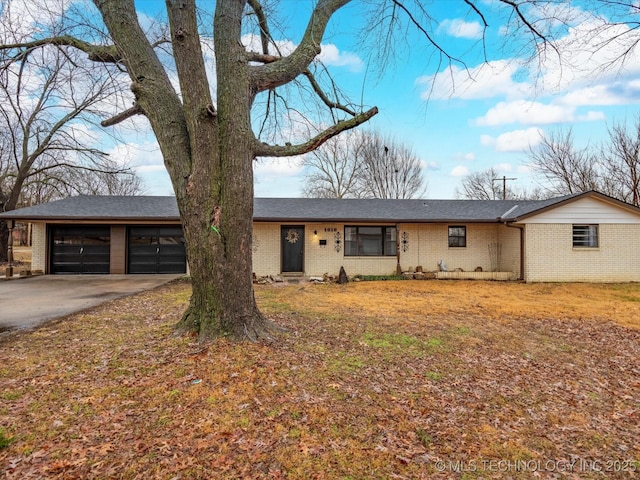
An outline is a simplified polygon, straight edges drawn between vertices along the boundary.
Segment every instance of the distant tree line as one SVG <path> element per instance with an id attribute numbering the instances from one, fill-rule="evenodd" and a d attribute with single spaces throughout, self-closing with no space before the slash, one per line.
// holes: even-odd
<path id="1" fill-rule="evenodd" d="M 497 170 L 493 168 L 471 174 L 464 179 L 456 190 L 456 196 L 460 198 L 477 199 L 499 199 L 504 197 L 508 199 L 539 199 L 576 193 L 591 190 L 595 190 L 633 205 L 640 206 L 640 116 L 630 128 L 624 123 L 614 123 L 608 130 L 608 138 L 600 145 L 588 145 L 579 149 L 575 143 L 572 129 L 555 131 L 547 136 L 543 136 L 539 145 L 529 150 L 528 161 L 540 181 L 541 186 L 533 190 L 520 189 L 507 183 L 505 192 L 505 184 Z"/>

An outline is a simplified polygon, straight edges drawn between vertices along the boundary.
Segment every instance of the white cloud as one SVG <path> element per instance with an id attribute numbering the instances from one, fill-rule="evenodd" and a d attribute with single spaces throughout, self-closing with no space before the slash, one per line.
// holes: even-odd
<path id="1" fill-rule="evenodd" d="M 513 170 L 513 166 L 511 164 L 507 163 L 501 163 L 500 164 L 496 164 L 493 168 L 499 172 L 510 172 Z"/>
<path id="2" fill-rule="evenodd" d="M 100 133 L 95 130 L 91 128 L 90 124 L 84 123 L 75 123 L 69 125 L 69 132 L 78 143 L 84 145 L 94 145 L 97 141 L 99 137 Z"/>
<path id="3" fill-rule="evenodd" d="M 111 159 L 122 165 L 132 165 L 137 169 L 142 171 L 161 170 L 165 169 L 163 158 L 157 142 L 153 142 L 135 143 L 136 142 L 121 143 L 117 144 L 107 151 Z"/>
<path id="4" fill-rule="evenodd" d="M 472 152 L 457 152 L 453 154 L 453 159 L 458 162 L 471 162 L 475 160 L 476 158 L 476 154 Z"/>
<path id="5" fill-rule="evenodd" d="M 321 44 L 321 54 L 316 58 L 326 65 L 331 65 L 341 67 L 346 67 L 355 72 L 363 69 L 363 62 L 358 55 L 350 52 L 342 52 L 333 44 Z"/>
<path id="6" fill-rule="evenodd" d="M 440 24 L 440 29 L 444 30 L 449 35 L 457 38 L 474 39 L 478 39 L 482 38 L 483 30 L 482 26 L 477 22 L 467 22 L 461 19 L 444 19 Z"/>
<path id="7" fill-rule="evenodd" d="M 492 147 L 495 145 L 495 138 L 489 135 L 484 134 L 480 136 L 480 141 L 481 145 L 485 146 Z"/>
<path id="8" fill-rule="evenodd" d="M 584 115 L 580 115 L 576 116 L 576 121 L 588 122 L 589 121 L 602 121 L 606 119 L 604 112 L 596 111 L 589 111 Z"/>
<path id="9" fill-rule="evenodd" d="M 275 55 L 280 54 L 285 56 L 294 51 L 296 46 L 293 42 L 286 40 L 275 41 L 276 45 L 270 44 L 269 47 L 269 53 Z M 246 34 L 241 37 L 241 42 L 248 51 L 258 52 L 262 52 L 262 45 L 260 36 L 255 34 Z"/>
<path id="10" fill-rule="evenodd" d="M 468 167 L 464 166 L 456 166 L 451 170 L 450 175 L 454 177 L 461 177 L 469 175 L 470 171 Z"/>
<path id="11" fill-rule="evenodd" d="M 529 62 L 525 59 L 507 58 L 465 69 L 455 65 L 433 75 L 419 77 L 415 83 L 424 88 L 421 98 L 430 100 L 504 98 L 508 101 L 537 98 L 549 95 L 564 96 L 545 109 L 561 119 L 563 115 L 558 106 L 563 105 L 579 106 L 590 105 L 620 105 L 640 103 L 640 48 L 630 48 L 638 39 L 638 35 L 621 21 L 617 23 L 577 8 L 562 4 L 558 5 L 544 5 L 531 9 L 528 13 L 534 19 L 538 16 L 550 28 L 562 28 L 566 25 L 570 25 L 565 35 L 546 48 L 537 62 Z M 445 25 L 450 30 L 456 21 L 448 21 Z M 599 118 L 592 114 L 585 118 L 589 120 Z"/>
<path id="12" fill-rule="evenodd" d="M 166 170 L 164 166 L 165 165 L 143 165 L 135 168 L 136 172 L 137 172 L 142 175 L 150 173 L 161 172 L 167 171 Z"/>
<path id="13" fill-rule="evenodd" d="M 144 194 L 149 195 L 173 195 L 174 193 L 170 178 L 164 165 L 163 158 L 157 143 L 154 139 L 153 141 L 145 141 L 138 143 L 131 141 L 114 145 L 111 149 L 107 151 L 111 160 L 116 161 L 119 165 L 133 168 L 143 181 L 143 186 Z"/>
<path id="14" fill-rule="evenodd" d="M 524 164 L 526 165 L 518 165 L 516 170 L 518 174 L 519 173 L 528 174 L 536 170 L 534 166 L 529 164 Z"/>
<path id="15" fill-rule="evenodd" d="M 584 87 L 573 90 L 558 99 L 558 103 L 577 106 L 592 105 L 606 106 L 635 104 L 640 103 L 640 80 L 635 79 L 625 82 L 619 81 Z"/>
<path id="16" fill-rule="evenodd" d="M 513 77 L 518 71 L 520 67 L 513 62 L 506 60 L 497 60 L 466 70 L 454 65 L 448 69 L 435 75 L 424 76 L 417 78 L 416 83 L 425 88 L 420 98 L 433 100 L 454 98 L 465 99 L 483 99 L 503 96 L 509 98 L 524 98 L 530 90 L 529 84 L 514 81 Z"/>
<path id="17" fill-rule="evenodd" d="M 11 29 L 3 29 L 1 38 L 3 43 L 16 43 L 27 39 L 28 36 L 32 35 L 36 24 L 38 24 L 45 28 L 56 23 L 64 11 L 64 7 L 62 3 L 53 1 L 48 5 L 43 5 L 43 2 L 39 0 L 15 0 L 11 1 L 3 1 L 0 10 L 0 19 L 4 25 L 11 25 Z"/>
<path id="18" fill-rule="evenodd" d="M 546 56 L 542 63 L 543 74 L 540 84 L 544 90 L 560 92 L 582 86 L 592 85 L 595 78 L 600 82 L 605 83 L 616 78 L 620 73 L 620 59 L 624 58 L 624 71 L 625 75 L 640 73 L 640 52 L 629 48 L 637 37 L 629 27 L 623 24 L 609 24 L 607 18 L 593 18 L 570 28 L 566 36 L 555 42 L 554 46 L 559 55 L 554 54 Z"/>
<path id="19" fill-rule="evenodd" d="M 483 116 L 476 119 L 474 123 L 480 126 L 495 126 L 514 123 L 526 125 L 547 124 L 567 122 L 575 120 L 575 108 L 565 105 L 544 104 L 539 102 L 533 102 L 521 100 L 516 100 L 509 102 L 500 102 L 493 107 Z"/>
<path id="20" fill-rule="evenodd" d="M 435 171 L 440 170 L 440 166 L 438 162 L 434 161 L 425 161 L 421 160 L 421 165 L 424 170 L 433 171 Z"/>
<path id="21" fill-rule="evenodd" d="M 516 130 L 502 134 L 495 138 L 488 135 L 482 135 L 480 141 L 483 146 L 492 147 L 494 150 L 502 152 L 519 152 L 530 149 L 529 147 L 537 145 L 540 141 L 542 137 L 542 130 L 538 128 L 533 127 L 525 130 Z"/>

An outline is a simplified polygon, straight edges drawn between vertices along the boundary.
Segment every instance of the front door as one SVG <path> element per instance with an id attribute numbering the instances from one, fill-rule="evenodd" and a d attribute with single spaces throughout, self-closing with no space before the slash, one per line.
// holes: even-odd
<path id="1" fill-rule="evenodd" d="M 304 227 L 300 226 L 281 226 L 281 233 L 282 257 L 282 273 L 295 272 L 303 273 L 304 237 Z"/>

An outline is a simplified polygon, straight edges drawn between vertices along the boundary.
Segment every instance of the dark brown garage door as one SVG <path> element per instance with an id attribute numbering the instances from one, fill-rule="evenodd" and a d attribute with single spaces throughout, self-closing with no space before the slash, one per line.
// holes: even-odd
<path id="1" fill-rule="evenodd" d="M 55 274 L 108 274 L 110 270 L 110 226 L 56 226 L 51 228 L 50 271 Z"/>
<path id="2" fill-rule="evenodd" d="M 167 273 L 186 273 L 186 256 L 182 227 L 131 227 L 129 231 L 128 248 L 128 272 L 132 274 Z"/>

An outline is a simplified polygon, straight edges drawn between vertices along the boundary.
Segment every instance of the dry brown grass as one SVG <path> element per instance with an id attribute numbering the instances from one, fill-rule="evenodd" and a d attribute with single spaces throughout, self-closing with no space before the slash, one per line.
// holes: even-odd
<path id="1" fill-rule="evenodd" d="M 33 331 L 0 339 L 0 472 L 11 478 L 290 478 L 294 479 L 443 478 L 632 478 L 640 469 L 640 344 L 639 317 L 640 285 L 536 285 L 472 282 L 407 281 L 328 285 L 260 286 L 255 293 L 263 311 L 290 330 L 275 344 L 196 344 L 189 338 L 172 336 L 172 328 L 188 301 L 190 285 L 179 282 L 62 319 Z"/>
<path id="2" fill-rule="evenodd" d="M 30 269 L 31 267 L 32 250 L 31 247 L 17 246 L 13 246 L 13 256 L 14 260 L 12 265 L 17 269 Z M 5 261 L 4 263 L 0 262 L 0 269 L 2 269 L 1 275 L 4 275 L 4 269 L 9 265 Z"/>

